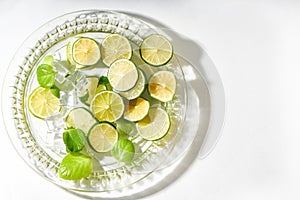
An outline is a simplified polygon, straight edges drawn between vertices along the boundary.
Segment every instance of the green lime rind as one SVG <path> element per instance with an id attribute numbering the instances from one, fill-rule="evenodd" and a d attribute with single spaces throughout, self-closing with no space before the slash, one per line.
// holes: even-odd
<path id="1" fill-rule="evenodd" d="M 73 61 L 72 53 L 71 48 L 72 50 L 72 44 L 73 46 L 72 42 L 68 42 L 67 46 L 66 47 L 66 56 L 68 63 L 72 66 L 76 66 L 76 64 L 74 60 Z"/>

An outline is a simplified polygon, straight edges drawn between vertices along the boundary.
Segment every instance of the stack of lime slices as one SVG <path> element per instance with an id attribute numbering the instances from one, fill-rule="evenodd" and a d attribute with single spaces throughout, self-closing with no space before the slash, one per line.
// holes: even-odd
<path id="1" fill-rule="evenodd" d="M 97 74 L 86 77 L 88 83 L 79 95 L 79 99 L 81 103 L 74 108 L 69 110 L 65 117 L 66 129 L 79 129 L 84 133 L 88 144 L 96 153 L 108 152 L 119 161 L 129 163 L 134 157 L 134 143 L 130 139 L 134 131 L 139 136 L 145 140 L 150 141 L 158 140 L 166 135 L 171 125 L 170 117 L 166 111 L 164 106 L 166 102 L 172 101 L 176 92 L 176 77 L 172 72 L 161 68 L 171 60 L 173 53 L 173 48 L 169 40 L 164 36 L 157 34 L 151 35 L 144 39 L 139 50 L 140 61 L 136 62 L 132 58 L 132 47 L 127 38 L 118 34 L 110 34 L 101 41 L 98 39 L 86 37 L 74 37 L 72 41 L 67 44 L 66 49 L 66 55 L 68 63 L 84 73 L 87 68 L 96 70 L 100 67 L 101 71 L 106 70 L 108 73 L 101 77 Z M 29 109 L 32 114 L 41 119 L 60 111 L 59 97 L 50 90 L 54 85 L 49 88 L 39 87 L 32 92 L 28 100 Z M 51 62 L 46 61 L 50 66 Z M 160 102 L 159 104 L 152 102 Z"/>

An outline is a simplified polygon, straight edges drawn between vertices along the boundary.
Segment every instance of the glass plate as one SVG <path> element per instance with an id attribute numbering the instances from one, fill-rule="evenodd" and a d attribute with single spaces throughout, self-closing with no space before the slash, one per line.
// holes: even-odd
<path id="1" fill-rule="evenodd" d="M 218 76 L 215 76 L 215 80 L 219 81 L 217 87 L 220 92 L 211 87 L 207 82 L 209 73 L 202 76 L 201 65 L 200 72 L 179 55 L 175 55 L 165 69 L 172 71 L 176 76 L 178 82 L 177 87 L 177 94 L 175 100 L 165 105 L 172 120 L 172 126 L 168 136 L 161 140 L 154 142 L 147 142 L 139 138 L 135 139 L 135 145 L 142 149 L 131 164 L 123 165 L 108 161 L 100 162 L 101 168 L 94 168 L 94 172 L 87 178 L 76 181 L 67 181 L 59 178 L 57 172 L 61 160 L 65 152 L 58 148 L 53 148 L 45 143 L 45 137 L 40 131 L 46 129 L 45 124 L 41 123 L 30 115 L 26 106 L 28 95 L 37 85 L 33 75 L 41 60 L 49 53 L 61 56 L 59 49 L 63 48 L 74 35 L 80 35 L 96 37 L 100 42 L 108 33 L 118 33 L 128 38 L 137 50 L 144 38 L 153 33 L 161 33 L 170 39 L 176 50 L 176 44 L 178 37 L 169 31 L 134 17 L 115 12 L 94 10 L 79 11 L 61 16 L 45 24 L 27 38 L 15 55 L 8 69 L 2 92 L 3 113 L 6 129 L 17 151 L 30 167 L 43 177 L 63 188 L 88 197 L 115 198 L 134 194 L 148 189 L 164 177 L 176 170 L 166 170 L 179 165 L 181 159 L 187 156 L 196 139 L 202 142 L 195 145 L 201 147 L 200 156 L 206 155 L 215 143 L 218 137 L 224 116 L 223 104 L 225 103 L 223 88 Z M 191 82 L 186 83 L 184 76 L 190 76 L 194 68 L 196 71 L 197 77 Z M 150 175 L 154 173 L 163 173 L 164 175 L 154 179 Z M 215 116 L 219 111 L 219 116 L 215 122 Z M 62 142 L 61 138 L 57 138 L 57 143 Z M 216 96 L 221 97 L 216 103 Z M 199 94 L 199 90 L 207 92 Z M 99 75 L 105 73 L 100 71 Z M 214 72 L 210 74 L 218 74 Z"/>

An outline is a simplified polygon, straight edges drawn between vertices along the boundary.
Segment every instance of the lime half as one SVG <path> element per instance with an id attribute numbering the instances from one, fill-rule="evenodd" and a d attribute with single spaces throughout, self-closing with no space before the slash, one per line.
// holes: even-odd
<path id="1" fill-rule="evenodd" d="M 157 140 L 161 138 L 165 135 L 166 135 L 170 127 L 170 120 L 169 116 L 166 112 L 166 111 L 161 108 L 157 107 L 152 107 L 154 108 L 150 108 L 148 115 L 142 120 L 138 122 L 137 123 L 137 129 L 141 137 L 147 140 Z"/>
<path id="2" fill-rule="evenodd" d="M 52 93 L 50 88 L 37 87 L 32 93 L 31 93 L 28 100 L 28 104 L 29 110 L 34 116 L 39 118 L 42 119 L 55 113 L 59 111 L 60 108 L 59 103 L 59 99 L 55 96 Z"/>
<path id="3" fill-rule="evenodd" d="M 160 66 L 165 64 L 172 58 L 173 54 L 173 48 L 169 40 L 165 37 L 161 35 L 155 34 L 148 36 L 142 43 L 140 49 L 140 53 L 143 60 L 147 63 L 154 66 Z"/>

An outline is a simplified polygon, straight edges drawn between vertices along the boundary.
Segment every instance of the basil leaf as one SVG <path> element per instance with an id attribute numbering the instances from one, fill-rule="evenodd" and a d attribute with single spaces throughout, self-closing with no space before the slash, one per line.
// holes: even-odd
<path id="1" fill-rule="evenodd" d="M 105 85 L 109 84 L 109 81 L 107 77 L 106 76 L 102 76 L 99 78 L 98 85 L 104 84 Z"/>
<path id="2" fill-rule="evenodd" d="M 119 161 L 128 163 L 132 161 L 134 157 L 135 151 L 134 145 L 133 144 L 130 140 L 126 139 L 119 139 L 111 151 L 112 156 Z"/>
<path id="3" fill-rule="evenodd" d="M 67 129 L 63 134 L 63 140 L 67 148 L 70 152 L 76 152 L 80 151 L 84 148 L 86 141 L 85 135 L 83 131 L 79 129 L 69 128 L 71 129 Z"/>
<path id="4" fill-rule="evenodd" d="M 88 156 L 80 153 L 71 153 L 66 156 L 65 156 L 60 165 L 58 170 L 59 174 L 60 177 L 66 180 L 76 180 L 87 177 L 91 174 L 93 166 L 91 157 Z"/>
<path id="5" fill-rule="evenodd" d="M 50 90 L 52 94 L 58 98 L 60 98 L 60 89 L 54 85 L 54 86 L 51 87 Z"/>
<path id="6" fill-rule="evenodd" d="M 52 66 L 47 64 L 41 64 L 37 69 L 37 79 L 40 85 L 41 86 L 45 88 L 50 88 L 54 85 L 55 81 L 55 78 L 56 72 L 54 71 Z"/>
<path id="7" fill-rule="evenodd" d="M 49 55 L 45 57 L 43 61 L 43 64 L 46 64 L 52 66 L 54 61 L 54 60 L 53 56 Z"/>

